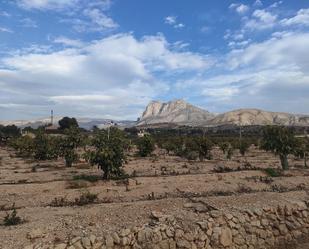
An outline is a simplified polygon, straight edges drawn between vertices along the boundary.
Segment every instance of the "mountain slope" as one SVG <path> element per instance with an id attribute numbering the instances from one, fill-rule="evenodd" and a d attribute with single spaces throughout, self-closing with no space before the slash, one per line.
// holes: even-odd
<path id="1" fill-rule="evenodd" d="M 275 112 L 270 112 L 257 109 L 241 109 L 217 115 L 216 117 L 209 122 L 209 124 L 216 125 L 226 124 L 247 125 L 309 125 L 309 116 Z"/>
<path id="2" fill-rule="evenodd" d="M 138 125 L 143 125 L 163 123 L 171 123 L 191 125 L 197 125 L 205 122 L 214 118 L 214 115 L 207 111 L 200 108 L 194 106 L 182 100 L 169 101 L 171 102 L 164 103 L 157 101 L 152 101 L 146 108 L 142 115 L 142 116 L 138 122 Z"/>
<path id="3" fill-rule="evenodd" d="M 200 108 L 194 106 L 182 100 L 177 100 L 164 103 L 157 101 L 152 101 L 146 108 L 137 125 L 143 125 L 164 124 L 164 123 L 185 125 L 194 126 L 207 126 L 230 125 L 274 125 L 309 126 L 309 115 L 301 115 L 277 112 L 270 112 L 257 109 L 240 109 L 216 115 Z"/>

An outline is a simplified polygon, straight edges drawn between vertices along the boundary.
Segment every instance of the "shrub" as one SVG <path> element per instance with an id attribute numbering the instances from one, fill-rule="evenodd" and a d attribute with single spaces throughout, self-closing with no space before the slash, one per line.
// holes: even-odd
<path id="1" fill-rule="evenodd" d="M 55 197 L 51 203 L 50 202 L 50 206 L 55 207 L 61 207 L 68 206 L 69 204 L 69 203 L 66 198 L 67 197 Z"/>
<path id="2" fill-rule="evenodd" d="M 270 126 L 266 128 L 265 127 L 263 134 L 262 146 L 261 146 L 264 150 L 273 152 L 274 154 L 279 155 L 281 163 L 282 169 L 285 170 L 289 168 L 288 161 L 287 157 L 294 152 L 296 145 L 296 141 L 294 137 L 294 135 L 292 131 L 285 127 L 274 126 Z"/>
<path id="3" fill-rule="evenodd" d="M 103 179 L 110 179 L 114 177 L 119 177 L 124 174 L 122 168 L 126 158 L 124 153 L 126 144 L 126 140 L 124 136 L 123 132 L 122 132 L 116 128 L 111 128 L 108 136 L 107 131 L 103 130 L 97 131 L 92 141 L 92 144 L 95 150 L 87 151 L 85 156 L 92 165 L 97 165 L 103 172 Z"/>
<path id="4" fill-rule="evenodd" d="M 145 135 L 145 136 L 139 139 L 137 145 L 138 151 L 138 155 L 142 157 L 150 156 L 153 151 L 154 151 L 155 147 L 154 141 L 151 136 L 147 135 Z"/>
<path id="5" fill-rule="evenodd" d="M 81 206 L 93 203 L 98 199 L 98 194 L 90 193 L 89 191 L 85 191 L 87 192 L 83 192 L 78 198 L 75 198 L 75 200 L 73 204 L 80 206 Z"/>
<path id="6" fill-rule="evenodd" d="M 20 224 L 23 222 L 21 218 L 21 217 L 18 216 L 17 213 L 15 206 L 15 204 L 14 202 L 12 209 L 14 210 L 10 213 L 7 213 L 7 214 L 4 219 L 4 225 L 7 226 L 12 226 Z"/>
<path id="7" fill-rule="evenodd" d="M 75 127 L 71 127 L 70 129 L 66 129 L 65 131 L 65 135 L 64 137 L 60 139 L 60 155 L 64 157 L 65 161 L 67 167 L 71 167 L 73 163 L 77 161 L 79 157 L 76 151 L 76 150 L 80 144 L 81 145 L 83 140 L 80 133 L 79 129 Z"/>
<path id="8" fill-rule="evenodd" d="M 77 175 L 73 176 L 73 180 L 82 180 L 90 182 L 96 182 L 102 179 L 100 178 L 102 177 L 100 177 L 96 175 L 87 175 L 83 174 L 81 175 Z"/>
<path id="9" fill-rule="evenodd" d="M 278 177 L 282 175 L 281 173 L 278 169 L 270 168 L 266 168 L 264 171 L 268 176 L 273 177 Z"/>

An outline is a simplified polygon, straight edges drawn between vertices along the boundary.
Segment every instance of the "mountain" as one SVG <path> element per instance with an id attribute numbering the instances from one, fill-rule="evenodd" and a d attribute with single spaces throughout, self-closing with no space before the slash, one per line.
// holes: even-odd
<path id="1" fill-rule="evenodd" d="M 92 128 L 93 126 L 97 126 L 99 128 L 103 128 L 111 124 L 112 121 L 114 123 L 121 127 L 129 127 L 134 126 L 136 122 L 134 121 L 117 121 L 109 119 L 89 118 L 77 118 L 78 123 L 81 128 L 88 129 L 88 130 Z M 4 121 L 0 121 L 0 125 L 10 125 L 14 124 L 19 127 L 22 128 L 29 126 L 33 128 L 37 128 L 37 127 L 46 125 L 50 123 L 50 118 L 41 118 L 43 119 L 29 120 L 22 120 Z M 57 126 L 59 120 L 63 118 L 61 117 L 54 117 L 54 121 L 53 123 Z"/>
<path id="2" fill-rule="evenodd" d="M 279 125 L 302 126 L 309 126 L 309 115 L 303 115 L 275 112 L 270 112 L 257 109 L 241 109 L 219 114 L 214 114 L 188 103 L 183 100 L 177 100 L 164 103 L 157 101 L 152 101 L 146 108 L 137 124 L 138 126 L 145 125 L 156 125 L 160 124 L 165 125 L 167 124 L 172 125 L 205 126 L 234 125 L 240 125 L 244 126 L 248 125 Z"/>
<path id="3" fill-rule="evenodd" d="M 162 123 L 174 123 L 188 125 L 198 125 L 210 120 L 214 118 L 214 115 L 207 111 L 192 105 L 182 100 L 169 101 L 171 102 L 164 103 L 157 101 L 152 101 L 146 108 L 138 122 L 138 125 L 146 125 Z"/>
<path id="4" fill-rule="evenodd" d="M 224 125 L 229 124 L 244 125 L 242 126 L 249 125 L 271 125 L 300 126 L 304 126 L 302 125 L 309 126 L 309 116 L 292 114 L 286 113 L 274 112 L 270 112 L 257 109 L 240 109 L 236 110 L 217 115 L 216 117 L 209 122 L 209 124 L 214 125 Z"/>

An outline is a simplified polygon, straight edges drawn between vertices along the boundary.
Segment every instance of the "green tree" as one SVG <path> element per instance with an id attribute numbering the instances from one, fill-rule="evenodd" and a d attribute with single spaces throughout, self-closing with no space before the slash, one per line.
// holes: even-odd
<path id="1" fill-rule="evenodd" d="M 304 166 L 307 167 L 307 159 L 309 155 L 309 138 L 307 137 L 299 139 L 298 138 L 294 152 L 294 155 L 300 158 L 304 159 Z"/>
<path id="2" fill-rule="evenodd" d="M 64 137 L 61 138 L 60 143 L 60 155 L 64 157 L 66 166 L 71 167 L 73 163 L 77 161 L 79 157 L 77 152 L 76 151 L 77 148 L 82 145 L 83 140 L 80 132 L 78 128 L 76 127 L 71 127 L 70 129 L 66 129 Z"/>
<path id="3" fill-rule="evenodd" d="M 62 130 L 68 129 L 72 127 L 79 127 L 77 120 L 73 117 L 71 118 L 67 117 L 63 117 L 62 119 L 58 121 L 61 131 Z"/>
<path id="4" fill-rule="evenodd" d="M 113 177 L 118 177 L 124 174 L 123 169 L 123 165 L 125 162 L 125 154 L 126 140 L 124 135 L 121 131 L 116 128 L 111 128 L 110 130 L 109 137 L 107 130 L 102 130 L 96 131 L 93 138 L 91 143 L 95 150 L 91 150 L 86 153 L 86 157 L 92 165 L 97 165 L 103 172 L 103 179 L 109 179 Z"/>
<path id="5" fill-rule="evenodd" d="M 141 138 L 137 141 L 137 145 L 138 151 L 139 156 L 143 157 L 150 156 L 152 152 L 153 152 L 155 148 L 155 144 L 154 141 L 150 135 L 145 135 L 145 136 Z"/>
<path id="6" fill-rule="evenodd" d="M 231 159 L 232 155 L 233 155 L 234 149 L 231 143 L 227 142 L 222 142 L 218 144 L 220 145 L 219 146 L 223 153 L 226 159 Z"/>
<path id="7" fill-rule="evenodd" d="M 34 158 L 40 160 L 46 160 L 48 159 L 49 151 L 50 147 L 49 146 L 48 136 L 45 134 L 43 130 L 39 130 L 36 134 L 34 139 L 33 142 L 33 146 Z"/>
<path id="8" fill-rule="evenodd" d="M 264 150 L 273 152 L 274 154 L 279 156 L 280 158 L 281 165 L 283 169 L 283 170 L 287 170 L 289 168 L 288 161 L 288 155 L 293 153 L 295 149 L 296 143 L 293 132 L 287 128 L 286 127 L 274 126 L 269 126 L 264 129 L 263 133 L 262 146 L 261 146 Z"/>
<path id="9" fill-rule="evenodd" d="M 199 158 L 202 162 L 205 159 L 211 159 L 212 155 L 211 156 L 211 152 L 213 145 L 213 143 L 208 138 L 204 137 L 197 137 L 199 138 L 195 138 L 195 142 L 196 142 L 198 146 L 198 150 Z"/>
<path id="10" fill-rule="evenodd" d="M 245 140 L 241 140 L 239 145 L 238 148 L 239 146 L 239 151 L 242 156 L 245 156 L 246 153 L 250 147 L 250 143 L 249 142 Z"/>

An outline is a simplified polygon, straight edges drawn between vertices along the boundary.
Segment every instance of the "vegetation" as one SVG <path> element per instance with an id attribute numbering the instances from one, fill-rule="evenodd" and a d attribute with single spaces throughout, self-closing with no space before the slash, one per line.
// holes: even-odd
<path id="1" fill-rule="evenodd" d="M 234 150 L 234 149 L 231 143 L 227 142 L 221 142 L 223 143 L 219 143 L 219 146 L 223 153 L 225 157 L 225 158 L 230 160 L 232 157 Z"/>
<path id="2" fill-rule="evenodd" d="M 82 192 L 80 196 L 77 198 L 75 198 L 75 200 L 73 204 L 80 206 L 81 206 L 94 203 L 98 198 L 98 194 L 91 193 L 88 191 L 84 191 L 86 192 Z"/>
<path id="3" fill-rule="evenodd" d="M 124 135 L 121 131 L 116 128 L 112 128 L 111 127 L 109 137 L 106 130 L 100 130 L 96 132 L 90 144 L 94 147 L 94 150 L 89 150 L 86 155 L 86 157 L 92 165 L 97 165 L 103 172 L 103 179 L 110 179 L 114 177 L 118 177 L 124 174 L 122 168 L 125 161 L 125 155 L 124 151 L 127 143 Z"/>
<path id="4" fill-rule="evenodd" d="M 307 137 L 303 138 L 301 138 L 296 141 L 296 147 L 294 151 L 294 154 L 295 156 L 304 160 L 304 167 L 308 167 L 307 163 L 307 159 L 309 155 L 309 138 Z"/>
<path id="5" fill-rule="evenodd" d="M 273 126 L 269 126 L 264 129 L 263 135 L 262 146 L 261 146 L 264 150 L 273 152 L 274 153 L 280 157 L 281 165 L 283 169 L 283 170 L 287 170 L 289 168 L 288 161 L 288 155 L 293 153 L 296 145 L 296 141 L 294 137 L 294 133 L 292 131 L 285 127 Z"/>
<path id="6" fill-rule="evenodd" d="M 63 117 L 62 119 L 58 121 L 59 127 L 62 130 L 69 129 L 73 127 L 77 128 L 78 127 L 79 127 L 77 120 L 73 117 L 71 118 L 67 117 Z"/>
<path id="7" fill-rule="evenodd" d="M 4 225 L 7 226 L 12 226 L 20 224 L 23 222 L 21 218 L 21 217 L 18 216 L 17 213 L 15 206 L 15 204 L 14 202 L 12 209 L 13 209 L 11 213 L 7 213 L 7 214 L 4 218 Z"/>
<path id="8" fill-rule="evenodd" d="M 281 176 L 281 172 L 279 170 L 272 168 L 267 168 L 264 170 L 267 175 L 271 177 L 277 177 Z"/>
<path id="9" fill-rule="evenodd" d="M 64 157 L 66 166 L 71 167 L 73 163 L 77 161 L 79 157 L 76 151 L 77 147 L 81 145 L 82 145 L 83 140 L 79 130 L 78 128 L 74 126 L 70 128 L 65 130 L 65 136 L 60 139 L 60 155 Z"/>
<path id="10" fill-rule="evenodd" d="M 137 143 L 138 153 L 139 156 L 143 157 L 150 156 L 154 150 L 155 149 L 155 145 L 154 141 L 151 136 L 147 135 L 145 135 L 145 136 L 139 139 Z"/>

